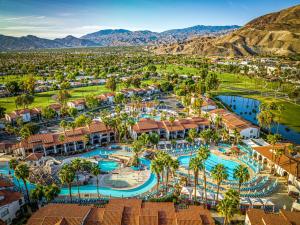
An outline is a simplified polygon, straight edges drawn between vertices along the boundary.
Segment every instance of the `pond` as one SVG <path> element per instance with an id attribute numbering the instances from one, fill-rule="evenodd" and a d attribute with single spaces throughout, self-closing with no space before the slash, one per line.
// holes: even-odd
<path id="1" fill-rule="evenodd" d="M 221 95 L 216 97 L 219 99 L 228 106 L 237 114 L 243 118 L 251 122 L 256 125 L 258 125 L 258 122 L 256 117 L 259 112 L 259 109 L 260 101 L 254 99 L 242 97 L 240 96 L 231 96 Z M 281 124 L 278 125 L 276 124 L 270 128 L 273 133 L 276 133 L 278 128 L 278 132 L 283 138 L 296 143 L 300 145 L 300 133 L 292 129 L 285 125 Z"/>

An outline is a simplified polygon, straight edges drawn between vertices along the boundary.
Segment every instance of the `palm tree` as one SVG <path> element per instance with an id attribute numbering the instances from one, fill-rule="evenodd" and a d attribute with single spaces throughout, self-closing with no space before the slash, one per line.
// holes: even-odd
<path id="1" fill-rule="evenodd" d="M 133 153 L 132 165 L 134 166 L 138 166 L 139 164 L 139 154 L 141 153 L 143 145 L 141 142 L 142 141 L 137 140 L 133 142 L 132 146 L 132 150 L 134 154 Z"/>
<path id="2" fill-rule="evenodd" d="M 157 148 L 157 144 L 159 143 L 160 137 L 158 134 L 159 133 L 151 133 L 149 137 L 150 142 L 155 148 L 156 150 Z"/>
<path id="3" fill-rule="evenodd" d="M 71 161 L 71 166 L 73 169 L 76 175 L 76 179 L 78 194 L 80 200 L 80 194 L 79 179 L 79 174 L 77 174 L 81 171 L 82 167 L 82 162 L 80 158 L 77 158 Z"/>
<path id="4" fill-rule="evenodd" d="M 59 187 L 55 184 L 51 184 L 51 185 L 45 187 L 44 190 L 44 195 L 47 201 L 47 202 L 51 202 L 53 200 L 59 195 L 60 191 Z"/>
<path id="5" fill-rule="evenodd" d="M 275 146 L 278 141 L 279 143 L 279 141 L 281 138 L 282 137 L 278 134 L 271 134 L 267 135 L 267 140 L 272 146 L 272 160 L 273 160 L 275 152 Z"/>
<path id="6" fill-rule="evenodd" d="M 44 196 L 44 187 L 42 185 L 38 184 L 37 185 L 33 190 L 32 189 L 30 193 L 31 199 L 33 199 L 38 205 L 39 201 L 41 201 Z"/>
<path id="7" fill-rule="evenodd" d="M 203 170 L 204 187 L 205 199 L 205 207 L 207 204 L 207 200 L 206 183 L 206 178 L 205 161 L 209 158 L 210 154 L 210 151 L 208 147 L 206 146 L 201 146 L 197 153 L 197 155 L 200 159 L 202 162 L 202 167 L 201 165 L 200 169 Z"/>
<path id="8" fill-rule="evenodd" d="M 230 224 L 230 219 L 233 217 L 237 210 L 233 203 L 230 199 L 223 199 L 222 202 L 221 200 L 217 206 L 217 210 L 220 214 L 224 216 L 224 223 L 222 224 L 226 225 Z"/>
<path id="9" fill-rule="evenodd" d="M 189 169 L 193 170 L 194 176 L 194 197 L 195 203 L 197 199 L 196 195 L 198 182 L 199 168 L 203 166 L 203 164 L 202 160 L 198 157 L 194 157 L 193 159 L 192 157 L 189 163 Z"/>
<path id="10" fill-rule="evenodd" d="M 243 165 L 240 165 L 238 166 L 234 169 L 233 174 L 234 179 L 238 180 L 238 192 L 240 196 L 240 191 L 242 183 L 243 183 L 249 180 L 250 179 L 250 175 L 247 167 Z"/>
<path id="11" fill-rule="evenodd" d="M 210 130 L 212 129 L 205 129 L 207 130 L 203 130 L 200 134 L 200 138 L 203 139 L 205 146 L 210 140 L 212 131 Z"/>
<path id="12" fill-rule="evenodd" d="M 233 144 L 236 145 L 240 142 L 240 138 L 241 138 L 240 132 L 238 132 L 235 128 L 233 131 L 233 137 L 234 139 Z"/>
<path id="13" fill-rule="evenodd" d="M 218 202 L 219 192 L 220 186 L 222 182 L 228 178 L 228 173 L 226 167 L 222 164 L 218 164 L 212 169 L 211 174 L 212 178 L 217 182 L 217 195 L 216 202 Z"/>
<path id="14" fill-rule="evenodd" d="M 67 184 L 69 189 L 69 195 L 72 203 L 72 196 L 71 189 L 73 180 L 74 182 L 75 177 L 75 173 L 73 169 L 70 165 L 65 165 L 67 166 L 62 166 L 64 167 L 60 170 L 59 175 L 59 177 L 61 181 L 63 184 Z"/>
<path id="15" fill-rule="evenodd" d="M 219 213 L 225 217 L 224 220 L 224 225 L 230 224 L 230 220 L 234 215 L 237 211 L 237 207 L 239 203 L 239 195 L 237 191 L 232 189 L 230 189 L 225 193 L 225 197 L 217 206 L 217 210 Z"/>
<path id="16" fill-rule="evenodd" d="M 61 129 L 62 127 L 64 131 L 64 134 L 67 133 L 65 132 L 67 127 L 68 127 L 68 122 L 65 120 L 61 120 L 60 125 Z"/>
<path id="17" fill-rule="evenodd" d="M 18 160 L 14 159 L 11 159 L 9 162 L 9 167 L 11 170 L 15 170 L 16 168 L 19 164 Z M 16 179 L 18 183 L 18 188 L 21 190 L 19 179 Z"/>
<path id="18" fill-rule="evenodd" d="M 214 122 L 215 123 L 215 127 L 217 131 L 218 130 L 222 123 L 222 117 L 218 115 L 217 115 Z"/>
<path id="19" fill-rule="evenodd" d="M 100 197 L 99 190 L 99 177 L 98 177 L 101 172 L 99 166 L 95 164 L 94 164 L 91 169 L 92 174 L 96 177 L 97 190 L 98 198 Z"/>
<path id="20" fill-rule="evenodd" d="M 280 161 L 280 160 L 282 156 L 285 152 L 285 148 L 281 148 L 283 147 L 279 148 L 276 148 L 275 151 L 275 155 L 274 153 L 275 157 L 274 160 L 275 164 L 277 161 L 277 165 L 279 165 Z M 274 170 L 274 175 L 276 175 L 276 170 Z"/>
<path id="21" fill-rule="evenodd" d="M 161 177 L 160 174 L 163 170 L 163 167 L 161 163 L 158 159 L 155 159 L 151 161 L 150 170 L 154 173 L 156 174 L 157 178 L 157 196 L 158 194 L 159 186 Z"/>
<path id="22" fill-rule="evenodd" d="M 15 173 L 15 175 L 17 179 L 21 179 L 23 181 L 25 188 L 27 196 L 28 201 L 30 204 L 30 198 L 29 194 L 26 180 L 29 178 L 29 168 L 27 164 L 23 163 L 16 166 Z"/>

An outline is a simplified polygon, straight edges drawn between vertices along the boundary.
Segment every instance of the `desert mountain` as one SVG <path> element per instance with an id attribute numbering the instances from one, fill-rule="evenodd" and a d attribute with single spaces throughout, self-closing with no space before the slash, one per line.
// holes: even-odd
<path id="1" fill-rule="evenodd" d="M 217 37 L 199 37 L 169 45 L 163 45 L 153 48 L 156 53 L 164 54 L 168 53 L 187 54 L 213 55 L 222 56 L 236 56 L 259 55 L 276 55 L 283 56 L 300 54 L 300 5 L 295 6 L 278 12 L 268 14 L 257 18 L 251 21 L 241 28 L 233 32 Z"/>
<path id="2" fill-rule="evenodd" d="M 180 29 L 170 30 L 159 33 L 145 30 L 143 31 L 133 31 L 122 29 L 118 29 L 114 30 L 110 29 L 102 30 L 86 35 L 80 38 L 75 37 L 70 35 L 64 38 L 59 38 L 51 40 L 30 35 L 22 37 L 15 37 L 0 35 L 0 51 L 13 50 L 22 50 L 46 48 L 55 48 L 78 47 L 101 46 L 120 46 L 143 45 L 149 45 L 167 43 L 173 43 L 178 41 L 182 41 L 192 36 L 211 35 L 216 35 L 223 34 L 239 27 L 235 25 L 231 26 L 205 26 L 199 25 L 197 26 Z"/>

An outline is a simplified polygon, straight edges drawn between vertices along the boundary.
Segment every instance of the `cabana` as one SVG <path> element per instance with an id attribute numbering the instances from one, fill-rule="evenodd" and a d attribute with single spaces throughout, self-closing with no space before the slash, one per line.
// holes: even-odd
<path id="1" fill-rule="evenodd" d="M 263 208 L 264 205 L 261 199 L 259 198 L 250 198 L 251 203 L 251 207 L 254 208 L 259 209 Z"/>
<path id="2" fill-rule="evenodd" d="M 262 198 L 259 200 L 261 200 L 264 206 L 264 210 L 266 211 L 270 211 L 274 212 L 275 210 L 275 204 L 269 199 Z"/>

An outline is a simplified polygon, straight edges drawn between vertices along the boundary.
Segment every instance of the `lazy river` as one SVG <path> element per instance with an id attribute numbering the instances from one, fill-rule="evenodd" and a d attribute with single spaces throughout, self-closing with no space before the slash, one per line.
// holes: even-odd
<path id="1" fill-rule="evenodd" d="M 123 197 L 132 197 L 137 196 L 149 191 L 154 187 L 157 182 L 157 178 L 154 174 L 150 174 L 149 178 L 142 184 L 138 186 L 132 188 L 124 189 L 120 189 L 108 187 L 99 187 L 99 191 L 102 196 Z M 228 171 L 230 180 L 234 179 L 233 178 L 233 169 L 240 164 L 234 161 L 227 160 L 215 154 L 211 154 L 205 164 L 208 171 L 211 171 L 214 166 L 219 163 L 224 164 Z M 115 161 L 111 160 L 102 160 L 98 163 L 101 169 L 106 172 L 110 172 L 118 168 L 119 168 L 119 163 Z M 99 155 L 110 154 L 116 151 L 102 149 L 97 149 L 90 152 L 79 155 L 77 156 L 83 158 L 99 156 Z M 79 187 L 80 193 L 85 194 L 97 194 L 97 186 L 93 184 L 90 184 Z M 9 169 L 7 162 L 0 162 L 0 173 L 6 175 L 10 174 L 13 175 L 13 171 Z M 181 166 L 186 167 L 189 165 L 190 155 L 186 155 L 184 156 L 179 156 L 178 159 Z M 150 169 L 150 160 L 141 157 L 140 162 L 141 164 L 148 169 Z M 69 189 L 65 187 L 61 189 L 61 195 L 69 195 Z M 77 186 L 73 185 L 71 190 L 73 194 L 77 194 Z M 34 189 L 34 184 L 28 184 L 30 189 Z M 14 178 L 14 182 L 18 185 L 16 178 Z M 21 181 L 20 184 L 23 188 L 23 184 Z"/>

